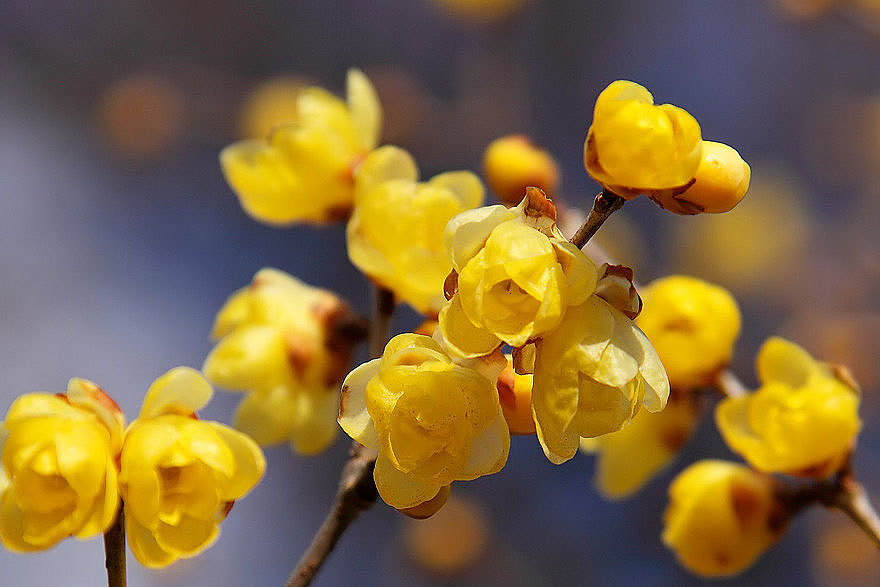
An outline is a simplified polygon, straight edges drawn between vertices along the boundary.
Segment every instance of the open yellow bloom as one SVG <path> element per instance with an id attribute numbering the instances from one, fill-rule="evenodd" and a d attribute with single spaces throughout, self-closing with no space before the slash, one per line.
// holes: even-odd
<path id="1" fill-rule="evenodd" d="M 238 196 L 244 210 L 255 219 L 270 224 L 284 225 L 299 222 L 321 223 L 346 217 L 351 208 L 354 195 L 353 170 L 361 159 L 378 144 L 381 124 L 381 109 L 373 86 L 360 70 L 351 69 L 347 78 L 347 103 L 319 87 L 306 88 L 297 95 L 297 118 L 289 124 L 276 128 L 266 140 L 249 140 L 233 143 L 220 153 L 221 166 L 228 183 Z"/>
<path id="2" fill-rule="evenodd" d="M 23 395 L 14 402 L 0 428 L 0 450 L 3 454 L 0 472 L 0 540 L 10 551 L 25 552 L 47 549 L 69 536 L 88 538 L 107 531 L 116 518 L 119 503 L 116 460 L 121 446 L 124 418 L 116 404 L 96 385 L 88 381 L 74 378 L 70 380 L 66 395 L 36 393 Z"/>
<path id="3" fill-rule="evenodd" d="M 593 121 L 585 144 L 584 160 L 587 171 L 598 182 L 616 194 L 628 198 L 658 190 L 677 188 L 687 185 L 693 178 L 700 163 L 702 144 L 700 127 L 696 120 L 683 109 L 668 104 L 654 105 L 653 97 L 647 89 L 633 82 L 617 80 L 601 92 L 596 102 Z"/>
<path id="4" fill-rule="evenodd" d="M 251 285 L 234 293 L 218 314 L 212 334 L 219 342 L 206 359 L 203 370 L 207 378 L 215 384 L 230 389 L 248 392 L 235 414 L 234 425 L 261 444 L 268 445 L 290 440 L 293 449 L 303 454 L 315 454 L 325 449 L 334 439 L 338 431 L 336 420 L 338 399 L 337 388 L 348 368 L 354 342 L 340 326 L 352 320 L 352 315 L 346 304 L 329 291 L 311 287 L 284 272 L 273 269 L 263 269 L 255 275 Z"/>
<path id="5" fill-rule="evenodd" d="M 695 173 L 694 182 L 683 191 L 677 189 L 656 191 L 650 194 L 653 200 L 662 207 L 676 213 L 686 215 L 701 213 L 722 213 L 730 211 L 742 200 L 748 190 L 751 176 L 750 168 L 735 149 L 725 144 L 711 141 L 703 141 L 700 163 Z"/>
<path id="6" fill-rule="evenodd" d="M 550 194 L 555 193 L 560 174 L 558 165 L 550 154 L 537 146 L 525 135 L 509 135 L 493 140 L 486 149 L 483 159 L 484 172 L 489 186 L 502 202 L 516 206 L 524 197 L 526 188 L 530 186 L 537 187 Z"/>
<path id="7" fill-rule="evenodd" d="M 571 459 L 577 451 L 580 437 L 593 437 L 617 431 L 630 422 L 642 404 L 651 412 L 663 410 L 669 394 L 669 383 L 660 360 L 647 338 L 626 315 L 595 294 L 579 305 L 568 309 L 560 326 L 537 342 L 532 395 L 532 407 L 537 427 L 538 438 L 548 459 L 556 465 Z"/>
<path id="8" fill-rule="evenodd" d="M 610 499 L 620 499 L 630 496 L 675 458 L 679 450 L 687 441 L 698 419 L 694 406 L 685 397 L 675 402 L 672 397 L 662 411 L 654 413 L 639 410 L 631 423 L 618 431 L 594 438 L 581 438 L 581 449 L 586 452 L 598 452 L 595 478 L 596 486 L 603 495 Z"/>
<path id="9" fill-rule="evenodd" d="M 740 572 L 749 566 L 778 539 L 787 526 L 787 519 L 775 495 L 773 478 L 754 471 L 743 465 L 717 460 L 704 460 L 691 465 L 674 480 L 669 489 L 669 504 L 665 512 L 662 539 L 665 545 L 674 551 L 679 561 L 691 571 L 706 577 L 726 576 Z"/>
<path id="10" fill-rule="evenodd" d="M 444 231 L 447 224 L 457 214 L 480 205 L 483 201 L 484 189 L 479 179 L 471 172 L 459 171 L 440 174 L 426 182 L 419 183 L 417 165 L 406 151 L 392 146 L 377 149 L 365 158 L 356 173 L 356 206 L 347 228 L 348 254 L 354 265 L 375 281 L 424 314 L 436 314 L 444 303 L 443 284 L 452 267 L 444 247 Z"/>
<path id="11" fill-rule="evenodd" d="M 380 495 L 386 503 L 398 509 L 411 508 L 434 498 L 444 487 L 457 480 L 470 480 L 499 471 L 506 463 L 510 442 L 507 425 L 501 410 L 494 380 L 475 370 L 456 364 L 433 339 L 422 335 L 402 334 L 389 341 L 382 357 L 361 365 L 350 373 L 344 383 L 340 402 L 339 423 L 345 432 L 364 446 L 378 450 L 374 479 Z M 503 360 L 494 372 L 496 378 L 503 365 Z"/>
<path id="12" fill-rule="evenodd" d="M 197 419 L 194 412 L 206 405 L 212 395 L 211 386 L 196 370 L 178 366 L 159 378 L 149 387 L 138 418 L 127 428 L 121 455 L 119 481 L 125 508 L 127 538 L 131 551 L 143 565 L 154 568 L 164 567 L 178 559 L 194 556 L 211 545 L 218 535 L 218 525 L 225 517 L 235 500 L 241 498 L 258 482 L 265 468 L 265 460 L 259 448 L 250 438 L 222 424 Z"/>
<path id="13" fill-rule="evenodd" d="M 826 366 L 817 362 L 802 348 L 781 338 L 772 337 L 763 344 L 757 356 L 757 371 L 761 386 L 755 393 L 723 400 L 716 409 L 716 421 L 723 438 L 732 449 L 742 455 L 750 464 L 762 471 L 823 477 L 835 473 L 851 450 L 861 426 L 858 414 L 859 390 L 839 378 Z"/>
<path id="14" fill-rule="evenodd" d="M 596 289 L 597 269 L 581 250 L 564 239 L 555 224 L 555 208 L 539 189 L 532 188 L 517 208 L 509 209 L 499 205 L 470 210 L 455 217 L 446 227 L 446 243 L 457 277 L 457 292 L 439 314 L 440 329 L 450 348 L 463 356 L 477 356 L 489 353 L 503 342 L 517 347 L 559 326 L 566 308 L 584 301 Z"/>
<path id="15" fill-rule="evenodd" d="M 738 306 L 732 295 L 726 289 L 692 277 L 676 275 L 656 280 L 641 290 L 644 306 L 636 322 L 648 337 L 663 363 L 672 386 L 692 387 L 711 383 L 715 374 L 727 365 L 732 354 L 734 344 L 739 334 L 741 318 Z"/>

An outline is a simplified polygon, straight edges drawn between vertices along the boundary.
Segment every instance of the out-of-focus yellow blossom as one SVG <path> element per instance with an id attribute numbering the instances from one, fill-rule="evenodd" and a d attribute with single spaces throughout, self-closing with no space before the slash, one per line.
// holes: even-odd
<path id="1" fill-rule="evenodd" d="M 411 508 L 434 498 L 444 487 L 457 480 L 470 480 L 499 471 L 506 463 L 510 442 L 508 428 L 501 410 L 494 380 L 472 369 L 457 365 L 432 338 L 413 334 L 401 334 L 389 341 L 382 357 L 363 364 L 351 372 L 345 380 L 340 401 L 339 423 L 345 432 L 364 446 L 378 450 L 374 478 L 379 494 L 386 503 L 398 509 Z M 496 379 L 502 366 L 493 372 Z"/>
<path id="2" fill-rule="evenodd" d="M 647 89 L 633 82 L 617 80 L 601 92 L 596 102 L 593 121 L 585 143 L 584 160 L 587 171 L 594 179 L 614 193 L 628 199 L 644 193 L 682 187 L 692 181 L 700 163 L 702 144 L 700 127 L 696 120 L 683 109 L 668 104 L 654 105 L 653 97 Z"/>
<path id="3" fill-rule="evenodd" d="M 555 193 L 560 174 L 558 165 L 550 154 L 537 146 L 526 135 L 508 135 L 492 141 L 486 149 L 483 159 L 484 174 L 491 189 L 503 202 L 512 205 L 518 205 L 525 194 L 526 187 L 531 186 L 537 187 L 550 194 Z"/>
<path id="4" fill-rule="evenodd" d="M 297 121 L 299 117 L 298 97 L 300 92 L 311 85 L 310 81 L 303 77 L 296 75 L 283 75 L 264 80 L 251 89 L 242 106 L 239 114 L 238 129 L 240 138 L 249 139 L 265 139 L 278 126 Z"/>
<path id="5" fill-rule="evenodd" d="M 787 520 L 783 508 L 777 499 L 772 477 L 758 473 L 743 465 L 717 460 L 704 460 L 691 465 L 674 480 L 669 489 L 669 503 L 664 515 L 663 543 L 674 551 L 679 561 L 692 572 L 708 577 L 732 575 L 745 569 L 777 540 L 787 527 Z"/>
<path id="6" fill-rule="evenodd" d="M 293 450 L 306 454 L 315 454 L 325 449 L 334 439 L 338 430 L 336 423 L 338 398 L 337 389 L 348 368 L 354 342 L 338 326 L 353 318 L 344 302 L 331 292 L 309 286 L 286 273 L 275 269 L 263 269 L 255 275 L 251 285 L 234 293 L 218 314 L 212 333 L 218 344 L 208 355 L 203 370 L 208 379 L 218 386 L 248 392 L 235 414 L 234 425 L 264 446 L 290 440 Z"/>
<path id="7" fill-rule="evenodd" d="M 782 338 L 772 337 L 762 345 L 757 358 L 757 373 L 762 386 L 752 394 L 726 398 L 716 408 L 716 423 L 727 444 L 756 468 L 763 471 L 809 476 L 822 478 L 837 471 L 851 450 L 861 426 L 858 412 L 860 392 L 854 383 L 839 378 L 825 365 L 817 362 L 802 348 Z"/>
<path id="8" fill-rule="evenodd" d="M 88 538 L 106 531 L 116 519 L 119 502 L 116 459 L 121 448 L 124 419 L 117 405 L 92 382 L 75 378 L 70 380 L 66 394 L 53 395 L 42 393 L 25 394 L 14 401 L 0 427 L 0 451 L 3 457 L 0 472 L 0 541 L 11 551 L 24 552 L 48 549 L 66 537 Z"/>
<path id="9" fill-rule="evenodd" d="M 732 295 L 723 288 L 692 277 L 676 275 L 656 280 L 642 289 L 644 307 L 636 322 L 648 337 L 660 357 L 672 386 L 692 387 L 711 383 L 715 374 L 727 365 L 732 354 L 734 344 L 739 334 L 741 318 L 738 306 Z"/>
<path id="10" fill-rule="evenodd" d="M 378 144 L 381 124 L 381 109 L 373 86 L 359 70 L 351 69 L 347 78 L 347 103 L 318 87 L 302 89 L 297 98 L 297 118 L 289 124 L 276 128 L 266 140 L 245 140 L 226 147 L 220 154 L 221 166 L 228 183 L 238 196 L 245 211 L 255 219 L 270 224 L 285 225 L 297 222 L 322 223 L 346 217 L 351 209 L 354 195 L 353 172 L 360 160 Z"/>
<path id="11" fill-rule="evenodd" d="M 508 17 L 516 13 L 525 5 L 528 0 L 433 0 L 438 7 L 451 16 L 464 21 L 485 24 L 495 22 Z"/>
<path id="12" fill-rule="evenodd" d="M 653 413 L 640 411 L 629 425 L 616 432 L 593 438 L 581 438 L 581 449 L 587 452 L 598 452 L 598 458 L 595 478 L 596 485 L 600 492 L 609 499 L 619 499 L 627 497 L 636 491 L 675 458 L 680 448 L 687 442 L 698 418 L 693 405 L 685 398 L 675 401 L 671 398 L 663 411 Z"/>
<path id="13" fill-rule="evenodd" d="M 496 384 L 503 413 L 508 425 L 511 434 L 524 435 L 534 434 L 536 430 L 531 408 L 531 403 L 533 375 L 516 373 L 511 362 L 512 358 L 508 357 L 508 365 L 499 376 Z"/>
<path id="14" fill-rule="evenodd" d="M 178 366 L 156 380 L 147 391 L 139 417 L 127 428 L 121 454 L 119 479 L 126 519 L 127 539 L 132 552 L 141 563 L 152 568 L 164 567 L 178 559 L 194 556 L 212 544 L 219 532 L 218 524 L 225 518 L 235 500 L 241 498 L 258 482 L 265 468 L 265 460 L 258 446 L 247 436 L 216 422 L 197 420 L 194 412 L 206 405 L 212 395 L 211 386 L 196 370 Z"/>
<path id="15" fill-rule="evenodd" d="M 441 332 L 452 349 L 463 356 L 485 355 L 504 342 L 512 346 L 519 346 L 559 326 L 566 308 L 584 301 L 596 288 L 597 269 L 581 250 L 564 239 L 555 224 L 555 208 L 539 189 L 533 187 L 517 208 L 508 209 L 500 205 L 481 208 L 459 214 L 446 227 L 446 243 L 457 277 L 457 292 L 439 314 Z"/>
<path id="16" fill-rule="evenodd" d="M 556 465 L 571 459 L 577 451 L 580 437 L 593 437 L 617 431 L 630 422 L 642 404 L 651 412 L 663 410 L 669 394 L 669 383 L 660 360 L 647 338 L 626 315 L 595 294 L 579 305 L 569 308 L 561 325 L 537 342 L 532 395 L 532 408 L 537 427 L 538 438 L 548 459 Z"/>
<path id="17" fill-rule="evenodd" d="M 476 562 L 486 550 L 491 536 L 488 518 L 484 506 L 476 502 L 452 495 L 444 509 L 428 521 L 409 521 L 404 532 L 404 543 L 410 556 L 418 563 L 429 571 L 447 576 L 460 573 Z"/>
<path id="18" fill-rule="evenodd" d="M 459 171 L 440 174 L 425 182 L 419 183 L 417 166 L 407 151 L 391 146 L 385 146 L 374 151 L 364 159 L 356 174 L 356 206 L 347 228 L 348 255 L 354 264 L 375 281 L 424 314 L 436 314 L 444 303 L 443 284 L 452 267 L 444 247 L 444 231 L 448 222 L 459 213 L 479 206 L 483 202 L 484 190 L 479 179 L 471 172 Z"/>
<path id="19" fill-rule="evenodd" d="M 722 213 L 730 211 L 744 198 L 749 187 L 751 173 L 749 165 L 742 159 L 737 151 L 726 144 L 704 140 L 701 159 L 694 177 L 694 182 L 684 190 L 662 190 L 650 194 L 653 200 L 662 207 L 678 214 L 689 215 L 701 213 Z"/>

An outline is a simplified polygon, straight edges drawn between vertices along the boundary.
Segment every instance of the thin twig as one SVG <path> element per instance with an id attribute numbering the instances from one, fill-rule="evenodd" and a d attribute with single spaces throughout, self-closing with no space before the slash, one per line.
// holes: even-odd
<path id="1" fill-rule="evenodd" d="M 725 369 L 718 372 L 715 382 L 715 387 L 726 396 L 732 398 L 741 397 L 747 394 L 746 387 L 735 374 Z"/>
<path id="2" fill-rule="evenodd" d="M 108 587 L 126 587 L 126 552 L 125 533 L 124 514 L 122 502 L 121 501 L 116 520 L 104 535 L 105 561 L 105 566 L 107 570 Z"/>
<path id="3" fill-rule="evenodd" d="M 373 471 L 377 455 L 375 451 L 367 448 L 354 441 L 351 448 L 349 458 L 343 467 L 337 492 L 331 508 L 307 549 L 286 582 L 286 587 L 302 587 L 310 585 L 319 570 L 349 525 L 376 502 L 378 494 L 373 477 Z M 374 314 L 370 325 L 369 338 L 370 357 L 380 357 L 389 337 L 390 323 L 394 308 L 394 300 L 392 291 L 376 286 Z"/>
<path id="4" fill-rule="evenodd" d="M 836 493 L 835 500 L 829 505 L 843 512 L 849 517 L 869 536 L 876 546 L 880 549 L 880 518 L 870 502 L 863 486 L 850 476 L 845 476 L 840 483 L 840 490 Z"/>
<path id="5" fill-rule="evenodd" d="M 611 214 L 622 207 L 627 200 L 605 189 L 596 196 L 592 207 L 586 219 L 576 233 L 570 240 L 576 247 L 583 248 Z"/>

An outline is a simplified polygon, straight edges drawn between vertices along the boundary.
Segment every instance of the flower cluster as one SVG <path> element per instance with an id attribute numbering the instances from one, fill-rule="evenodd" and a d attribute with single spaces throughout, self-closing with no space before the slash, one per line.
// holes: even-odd
<path id="1" fill-rule="evenodd" d="M 233 502 L 247 493 L 260 478 L 266 465 L 262 453 L 252 439 L 223 425 L 197 419 L 194 413 L 210 400 L 213 390 L 197 371 L 179 366 L 156 380 L 148 390 L 139 417 L 126 428 L 123 415 L 117 405 L 93 382 L 72 378 L 66 394 L 25 394 L 12 404 L 2 425 L 2 468 L 0 474 L 0 542 L 15 552 L 48 549 L 67 537 L 88 538 L 107 531 L 117 518 L 122 498 L 128 541 L 135 558 L 148 567 L 163 567 L 180 558 L 193 556 L 210 546 Z"/>

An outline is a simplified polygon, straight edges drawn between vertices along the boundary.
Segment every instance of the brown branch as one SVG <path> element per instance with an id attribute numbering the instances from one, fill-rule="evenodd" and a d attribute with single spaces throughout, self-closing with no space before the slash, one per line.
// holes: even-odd
<path id="1" fill-rule="evenodd" d="M 119 508 L 116 519 L 112 526 L 108 529 L 104 535 L 105 561 L 105 566 L 107 570 L 108 587 L 126 587 L 126 553 L 125 530 L 123 504 L 120 500 Z"/>
<path id="2" fill-rule="evenodd" d="M 625 199 L 604 188 L 595 198 L 592 208 L 584 222 L 575 234 L 570 240 L 576 247 L 583 248 L 611 214 L 622 207 L 626 201 Z"/>
<path id="3" fill-rule="evenodd" d="M 373 471 L 377 455 L 375 451 L 367 448 L 353 441 L 348 460 L 343 467 L 337 492 L 331 508 L 307 549 L 286 582 L 286 587 L 302 587 L 310 585 L 319 570 L 349 525 L 376 502 L 378 494 L 373 477 Z M 374 313 L 369 332 L 369 346 L 370 356 L 374 358 L 381 356 L 389 336 L 391 318 L 394 308 L 394 298 L 390 290 L 377 286 L 375 290 L 375 302 Z"/>
<path id="4" fill-rule="evenodd" d="M 870 502 L 863 486 L 852 477 L 848 475 L 842 478 L 839 484 L 839 489 L 836 493 L 832 502 L 825 504 L 843 512 L 851 519 L 869 536 L 876 546 L 880 549 L 880 518 Z"/>

